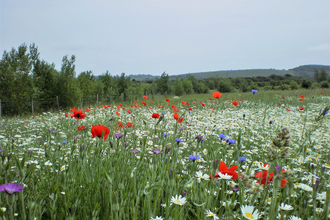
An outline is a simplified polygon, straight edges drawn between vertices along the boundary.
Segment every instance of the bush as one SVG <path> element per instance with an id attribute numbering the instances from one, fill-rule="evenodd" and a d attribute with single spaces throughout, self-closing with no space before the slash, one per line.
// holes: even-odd
<path id="1" fill-rule="evenodd" d="M 322 81 L 320 84 L 321 88 L 329 88 L 330 86 L 329 87 L 329 82 L 325 81 Z"/>

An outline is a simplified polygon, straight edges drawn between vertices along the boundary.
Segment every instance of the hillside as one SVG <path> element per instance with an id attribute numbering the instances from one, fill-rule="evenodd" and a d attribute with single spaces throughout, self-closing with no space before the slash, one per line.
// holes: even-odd
<path id="1" fill-rule="evenodd" d="M 238 70 L 233 70 L 213 71 L 205 72 L 191 73 L 175 75 L 170 75 L 170 80 L 175 80 L 176 78 L 180 79 L 186 77 L 190 75 L 194 76 L 196 79 L 200 80 L 213 77 L 223 77 L 227 78 L 244 77 L 253 77 L 262 76 L 267 77 L 271 75 L 278 75 L 283 76 L 289 74 L 293 76 L 309 78 L 313 78 L 313 73 L 316 68 L 319 72 L 323 67 L 327 73 L 330 73 L 330 65 L 301 65 L 303 66 L 296 67 L 292 69 L 287 70 L 265 69 Z M 134 80 L 140 81 L 155 80 L 160 76 L 146 75 L 140 74 L 142 75 L 130 75 L 131 79 L 136 79 Z"/>

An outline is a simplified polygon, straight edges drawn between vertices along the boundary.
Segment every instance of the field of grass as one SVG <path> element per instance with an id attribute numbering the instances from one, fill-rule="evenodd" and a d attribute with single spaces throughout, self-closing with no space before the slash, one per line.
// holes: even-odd
<path id="1" fill-rule="evenodd" d="M 323 220 L 329 218 L 330 190 L 329 178 L 330 174 L 330 127 L 328 110 L 330 89 L 317 90 L 277 91 L 250 93 L 236 93 L 224 94 L 217 100 L 211 94 L 170 97 L 160 96 L 108 106 L 104 102 L 97 106 L 83 106 L 82 111 L 86 115 L 69 110 L 65 112 L 45 112 L 38 115 L 2 118 L 0 128 L 0 155 L 1 159 L 0 180 L 0 218 L 5 219 L 171 219 L 291 219 L 314 219 Z M 239 105 L 232 105 L 235 99 Z M 176 111 L 178 118 L 174 118 Z M 70 113 L 76 116 L 71 118 Z"/>

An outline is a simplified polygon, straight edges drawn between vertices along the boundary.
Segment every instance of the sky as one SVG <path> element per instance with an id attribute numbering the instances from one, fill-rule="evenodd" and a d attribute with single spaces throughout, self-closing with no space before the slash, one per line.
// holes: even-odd
<path id="1" fill-rule="evenodd" d="M 0 0 L 0 45 L 1 57 L 5 50 L 17 49 L 21 45 L 35 43 L 40 53 L 40 58 L 55 65 L 60 71 L 63 56 L 76 55 L 76 71 L 77 75 L 83 71 L 92 71 L 94 75 L 100 75 L 108 71 L 113 75 L 145 74 L 160 75 L 164 72 L 171 75 L 222 70 L 255 69 L 288 69 L 308 64 L 330 65 L 330 0 L 278 0 L 274 1 L 256 0 L 46 0 Z"/>

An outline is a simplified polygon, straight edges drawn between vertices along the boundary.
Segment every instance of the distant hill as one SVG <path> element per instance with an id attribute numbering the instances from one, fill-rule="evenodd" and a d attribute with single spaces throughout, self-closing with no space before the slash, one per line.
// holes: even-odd
<path id="1" fill-rule="evenodd" d="M 200 80 L 213 77 L 223 77 L 227 78 L 244 77 L 255 77 L 260 76 L 267 77 L 271 75 L 276 75 L 283 76 L 287 74 L 298 77 L 313 78 L 314 71 L 316 68 L 319 72 L 323 67 L 330 75 L 330 65 L 304 65 L 302 66 L 296 67 L 292 69 L 287 70 L 265 69 L 261 69 L 239 70 L 233 70 L 213 71 L 205 72 L 191 73 L 175 75 L 170 75 L 170 80 L 174 80 L 177 78 L 179 79 L 184 78 L 190 75 L 194 76 L 196 79 Z M 133 81 L 134 78 L 137 81 L 151 81 L 156 80 L 159 76 L 140 74 L 142 75 L 129 75 Z"/>

